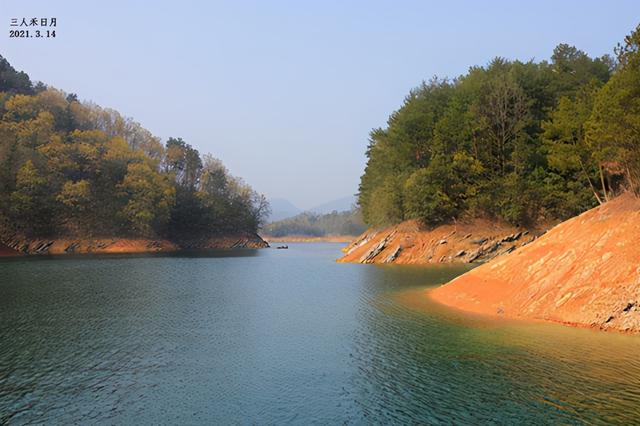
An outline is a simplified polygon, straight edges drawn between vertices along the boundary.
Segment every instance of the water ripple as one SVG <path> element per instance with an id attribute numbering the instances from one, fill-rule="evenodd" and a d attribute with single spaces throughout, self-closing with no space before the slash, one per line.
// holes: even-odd
<path id="1" fill-rule="evenodd" d="M 424 295 L 424 287 L 444 282 L 464 271 L 459 268 L 413 268 L 334 264 L 338 245 L 290 245 L 290 251 L 264 250 L 250 256 L 136 257 L 84 257 L 60 260 L 0 260 L 0 424 L 73 423 L 199 424 L 204 423 L 319 424 L 588 424 L 635 423 L 640 414 L 640 338 L 543 324 L 502 322 L 460 314 L 432 304 Z"/>

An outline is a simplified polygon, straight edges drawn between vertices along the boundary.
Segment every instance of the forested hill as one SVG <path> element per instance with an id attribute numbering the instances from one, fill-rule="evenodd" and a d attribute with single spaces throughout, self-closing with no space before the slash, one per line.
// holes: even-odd
<path id="1" fill-rule="evenodd" d="M 271 223 L 265 226 L 264 230 L 266 234 L 272 237 L 302 236 L 311 237 L 344 236 L 355 236 L 364 232 L 366 228 L 359 210 L 353 209 L 354 210 L 339 212 L 335 211 L 327 214 L 317 214 L 310 212 L 305 212 L 290 218 Z"/>
<path id="2" fill-rule="evenodd" d="M 210 155 L 203 155 L 180 138 L 169 138 L 165 144 L 136 122 L 113 110 L 78 101 L 77 95 L 62 92 L 39 83 L 34 85 L 25 73 L 17 71 L 0 55 L 0 233 L 19 233 L 28 237 L 61 236 L 107 236 L 183 238 L 241 232 L 256 233 L 269 209 L 264 198 L 239 179 L 230 175 L 221 162 Z"/>
<path id="3" fill-rule="evenodd" d="M 372 130 L 367 151 L 368 162 L 360 184 L 359 201 L 366 223 L 372 226 L 382 226 L 416 218 L 429 225 L 451 222 L 464 217 L 500 218 L 517 225 L 530 225 L 540 221 L 572 217 L 624 190 L 639 191 L 640 177 L 640 26 L 615 51 L 616 55 L 593 58 L 572 46 L 561 44 L 554 49 L 550 61 L 524 62 L 495 58 L 488 65 L 471 67 L 468 73 L 453 80 L 435 78 L 411 91 L 401 108 L 390 116 L 386 127 Z"/>

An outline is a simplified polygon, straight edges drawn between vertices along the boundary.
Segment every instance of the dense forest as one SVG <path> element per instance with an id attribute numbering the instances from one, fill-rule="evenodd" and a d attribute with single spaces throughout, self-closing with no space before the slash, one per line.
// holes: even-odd
<path id="1" fill-rule="evenodd" d="M 366 223 L 372 226 L 381 226 L 415 218 L 430 226 L 454 221 L 460 218 L 481 216 L 502 219 L 515 225 L 528 225 L 547 220 L 566 219 L 607 200 L 621 191 L 630 190 L 638 194 L 640 186 L 640 32 L 639 27 L 615 49 L 615 56 L 592 57 L 572 46 L 561 44 L 555 48 L 550 61 L 524 62 L 496 58 L 487 65 L 471 67 L 467 74 L 452 80 L 435 78 L 411 91 L 401 108 L 390 116 L 386 127 L 372 130 L 367 151 L 368 162 L 359 187 L 359 201 Z"/>
<path id="2" fill-rule="evenodd" d="M 327 214 L 317 214 L 305 212 L 290 218 L 268 224 L 264 229 L 265 233 L 272 237 L 299 236 L 317 237 L 332 236 L 353 236 L 361 234 L 366 228 L 359 210 L 355 209 L 350 211 L 339 212 L 335 211 Z"/>
<path id="3" fill-rule="evenodd" d="M 28 236 L 114 236 L 187 238 L 198 235 L 213 235 L 237 232 L 255 232 L 260 227 L 269 207 L 265 199 L 241 180 L 230 175 L 221 162 L 210 155 L 203 155 L 180 138 L 169 138 L 165 144 L 132 119 L 121 116 L 117 111 L 78 101 L 77 96 L 31 82 L 27 74 L 17 71 L 0 55 L 0 231 L 18 233 Z"/>

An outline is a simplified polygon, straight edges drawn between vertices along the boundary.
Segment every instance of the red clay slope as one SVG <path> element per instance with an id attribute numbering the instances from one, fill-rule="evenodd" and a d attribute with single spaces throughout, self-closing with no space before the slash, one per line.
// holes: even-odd
<path id="1" fill-rule="evenodd" d="M 546 234 L 530 244 L 481 266 L 432 291 L 431 296 L 440 303 L 476 313 L 559 322 L 571 325 L 640 332 L 640 220 L 640 200 L 630 195 L 625 195 L 556 226 Z"/>

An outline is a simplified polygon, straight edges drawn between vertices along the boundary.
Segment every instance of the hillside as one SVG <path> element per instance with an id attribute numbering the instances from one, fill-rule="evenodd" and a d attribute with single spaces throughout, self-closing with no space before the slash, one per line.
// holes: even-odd
<path id="1" fill-rule="evenodd" d="M 296 215 L 302 212 L 301 210 L 288 200 L 280 198 L 269 199 L 271 210 L 268 217 L 266 221 L 267 223 L 276 222 Z"/>
<path id="2" fill-rule="evenodd" d="M 427 229 L 450 230 L 451 226 L 468 218 L 487 218 L 522 229 L 536 228 L 566 220 L 605 202 L 628 190 L 640 196 L 640 31 L 639 26 L 614 49 L 615 56 L 592 57 L 575 46 L 559 43 L 548 60 L 519 61 L 496 57 L 481 65 L 469 67 L 468 72 L 453 79 L 431 78 L 410 91 L 400 108 L 390 114 L 385 124 L 371 130 L 366 151 L 367 163 L 360 181 L 358 199 L 365 223 L 373 230 L 418 221 Z M 457 257 L 456 250 L 432 246 L 448 233 L 438 231 L 415 243 L 433 254 L 430 261 Z M 409 260 L 413 255 L 400 253 L 398 261 Z M 470 246 L 457 244 L 456 249 L 468 251 Z"/>
<path id="3" fill-rule="evenodd" d="M 534 242 L 511 253 L 483 265 L 432 291 L 431 296 L 441 303 L 472 312 L 507 317 L 543 320 L 597 328 L 640 332 L 640 210 L 640 200 L 627 194 L 558 225 Z"/>
<path id="4" fill-rule="evenodd" d="M 171 137 L 164 142 L 132 119 L 114 110 L 78 100 L 78 96 L 49 87 L 41 83 L 33 84 L 26 73 L 17 71 L 0 55 L 0 241 L 25 253 L 61 253 L 102 250 L 112 240 L 129 242 L 114 251 L 156 251 L 156 244 L 164 249 L 228 246 L 227 239 L 238 240 L 251 239 L 251 245 L 260 246 L 266 244 L 257 234 L 269 210 L 267 200 L 239 178 L 231 175 L 221 161 L 208 154 L 203 154 L 181 138 Z M 2 253 L 12 253 L 4 246 Z"/>

